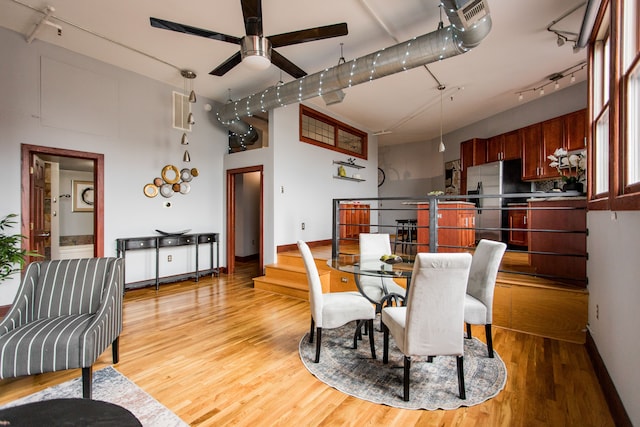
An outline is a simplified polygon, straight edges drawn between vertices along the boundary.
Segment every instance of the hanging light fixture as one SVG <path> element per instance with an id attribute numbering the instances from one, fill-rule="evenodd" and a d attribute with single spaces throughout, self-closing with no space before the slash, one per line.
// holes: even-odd
<path id="1" fill-rule="evenodd" d="M 192 125 L 196 123 L 195 122 L 194 116 L 192 112 L 190 112 L 187 119 L 188 123 L 188 124 Z"/>
<path id="2" fill-rule="evenodd" d="M 187 145 L 189 144 L 188 139 L 186 133 L 183 133 L 181 140 L 181 145 Z"/>
<path id="3" fill-rule="evenodd" d="M 444 85 L 440 85 L 439 84 L 438 89 L 440 92 L 440 140 L 439 147 L 438 151 L 442 153 L 443 152 L 445 152 L 446 148 L 443 141 L 443 92 L 446 87 Z"/>
<path id="4" fill-rule="evenodd" d="M 189 150 L 185 150 L 183 157 L 183 162 L 189 162 L 191 161 L 189 152 L 187 151 Z"/>
<path id="5" fill-rule="evenodd" d="M 188 91 L 189 89 L 189 102 L 191 103 L 195 103 L 196 101 L 196 95 L 194 90 L 193 89 L 193 79 L 197 78 L 196 77 L 196 75 L 193 71 L 187 70 L 182 70 L 181 73 L 185 80 L 185 90 L 184 92 L 186 97 L 187 90 Z M 187 89 L 187 81 L 189 86 Z"/>

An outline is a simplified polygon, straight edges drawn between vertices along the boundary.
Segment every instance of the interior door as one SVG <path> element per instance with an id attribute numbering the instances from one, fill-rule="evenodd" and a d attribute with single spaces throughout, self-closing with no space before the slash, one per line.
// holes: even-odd
<path id="1" fill-rule="evenodd" d="M 29 232 L 30 246 L 31 250 L 38 253 L 44 257 L 45 253 L 46 240 L 50 237 L 50 231 L 45 229 L 45 216 L 44 212 L 45 192 L 45 162 L 37 156 L 33 155 L 32 167 L 30 170 L 30 193 L 31 197 L 30 204 L 30 217 Z"/>

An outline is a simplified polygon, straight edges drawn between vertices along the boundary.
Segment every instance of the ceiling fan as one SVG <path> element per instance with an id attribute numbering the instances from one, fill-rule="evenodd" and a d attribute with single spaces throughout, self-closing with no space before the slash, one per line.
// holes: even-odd
<path id="1" fill-rule="evenodd" d="M 263 35 L 261 0 L 240 0 L 243 13 L 246 33 L 245 37 L 237 37 L 152 17 L 150 17 L 150 24 L 154 27 L 198 36 L 240 45 L 240 51 L 229 58 L 209 73 L 216 76 L 222 76 L 242 62 L 256 69 L 266 69 L 272 63 L 295 78 L 304 77 L 307 73 L 277 52 L 274 48 L 340 36 L 348 34 L 347 24 L 343 23 L 290 32 L 277 35 L 267 36 Z"/>

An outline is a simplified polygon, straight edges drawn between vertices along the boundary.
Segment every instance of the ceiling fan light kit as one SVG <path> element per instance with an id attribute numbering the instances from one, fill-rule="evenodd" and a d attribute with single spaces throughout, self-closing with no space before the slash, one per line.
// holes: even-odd
<path id="1" fill-rule="evenodd" d="M 241 47 L 241 54 L 242 62 L 251 68 L 257 70 L 264 70 L 270 67 L 271 63 L 271 43 L 267 38 L 255 36 L 246 36 L 242 38 Z"/>

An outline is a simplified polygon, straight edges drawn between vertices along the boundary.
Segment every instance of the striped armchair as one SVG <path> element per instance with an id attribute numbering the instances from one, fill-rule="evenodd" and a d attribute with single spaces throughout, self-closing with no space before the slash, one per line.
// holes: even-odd
<path id="1" fill-rule="evenodd" d="M 89 258 L 82 259 L 33 262 L 28 266 L 12 307 L 0 324 L 0 379 L 70 369 L 82 368 L 83 398 L 91 398 L 92 365 L 108 346 L 112 345 L 113 364 L 118 362 L 118 340 L 122 327 L 123 270 L 121 258 Z"/>

